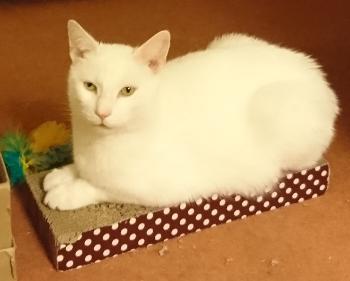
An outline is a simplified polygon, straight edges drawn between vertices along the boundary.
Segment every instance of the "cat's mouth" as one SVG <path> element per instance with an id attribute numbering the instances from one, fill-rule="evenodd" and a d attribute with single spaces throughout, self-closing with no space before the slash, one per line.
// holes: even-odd
<path id="1" fill-rule="evenodd" d="M 96 126 L 103 129 L 110 129 L 110 127 L 109 127 L 103 123 L 101 123 L 97 125 Z"/>

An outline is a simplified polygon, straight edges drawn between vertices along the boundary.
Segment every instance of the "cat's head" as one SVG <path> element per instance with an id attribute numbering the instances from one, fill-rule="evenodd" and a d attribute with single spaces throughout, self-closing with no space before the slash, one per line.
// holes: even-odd
<path id="1" fill-rule="evenodd" d="M 72 60 L 69 76 L 69 97 L 72 115 L 86 125 L 102 130 L 110 130 L 121 129 L 131 125 L 145 118 L 149 107 L 154 99 L 158 83 L 158 75 L 165 63 L 170 45 L 170 35 L 168 31 L 161 31 L 140 46 L 135 48 L 120 44 L 107 44 L 98 42 L 77 23 L 71 19 L 68 23 L 68 32 L 71 62 Z"/>

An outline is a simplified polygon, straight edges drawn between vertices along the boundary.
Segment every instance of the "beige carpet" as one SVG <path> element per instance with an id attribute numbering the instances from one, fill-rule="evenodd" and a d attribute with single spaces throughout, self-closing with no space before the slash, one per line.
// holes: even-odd
<path id="1" fill-rule="evenodd" d="M 176 240 L 166 242 L 169 251 L 162 257 L 158 253 L 162 245 L 140 250 L 69 272 L 56 272 L 48 260 L 18 198 L 19 192 L 13 192 L 12 209 L 13 225 L 17 246 L 17 262 L 19 281 L 65 280 L 216 280 L 343 281 L 350 280 L 350 167 L 350 113 L 349 109 L 350 69 L 349 56 L 350 4 L 346 1 L 277 1 L 230 0 L 214 1 L 114 1 L 58 1 L 0 1 L 0 72 L 1 82 L 0 105 L 0 132 L 19 125 L 28 130 L 47 120 L 68 121 L 65 92 L 66 84 L 65 79 L 69 63 L 65 27 L 67 19 L 75 18 L 100 40 L 139 43 L 161 29 L 168 28 L 172 33 L 172 46 L 170 58 L 203 47 L 216 35 L 226 32 L 242 32 L 254 34 L 272 41 L 303 50 L 317 57 L 329 75 L 329 79 L 339 96 L 343 110 L 337 125 L 337 136 L 327 156 L 331 164 L 331 190 L 322 198 L 241 221 L 235 222 Z"/>

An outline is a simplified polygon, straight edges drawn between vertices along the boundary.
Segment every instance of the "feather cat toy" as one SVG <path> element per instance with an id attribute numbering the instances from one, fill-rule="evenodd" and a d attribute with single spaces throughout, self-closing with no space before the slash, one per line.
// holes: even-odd
<path id="1" fill-rule="evenodd" d="M 0 139 L 0 151 L 2 155 L 9 174 L 10 181 L 12 186 L 19 184 L 23 182 L 27 173 L 42 171 L 61 166 L 72 162 L 71 146 L 70 137 L 70 132 L 64 124 L 60 124 L 54 121 L 50 121 L 44 123 L 35 129 L 27 136 L 23 133 L 19 131 L 6 133 Z"/>

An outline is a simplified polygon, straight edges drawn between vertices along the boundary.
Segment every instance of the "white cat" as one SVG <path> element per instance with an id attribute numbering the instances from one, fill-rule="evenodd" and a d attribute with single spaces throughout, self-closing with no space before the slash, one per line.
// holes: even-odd
<path id="1" fill-rule="evenodd" d="M 96 41 L 75 21 L 69 20 L 68 25 L 71 65 L 68 82 L 68 90 L 72 119 L 74 164 L 53 171 L 44 179 L 44 187 L 47 192 L 44 202 L 50 207 L 62 210 L 73 209 L 104 201 L 115 201 L 156 206 L 170 205 L 215 193 L 224 194 L 236 193 L 248 196 L 259 194 L 281 176 L 283 170 L 298 170 L 312 166 L 319 160 L 329 145 L 334 133 L 334 123 L 338 111 L 337 98 L 329 86 L 318 64 L 309 56 L 247 36 L 230 34 L 216 39 L 206 49 L 166 62 L 170 41 L 169 31 L 160 31 L 140 47 L 134 48 L 126 45 L 101 43 Z"/>

